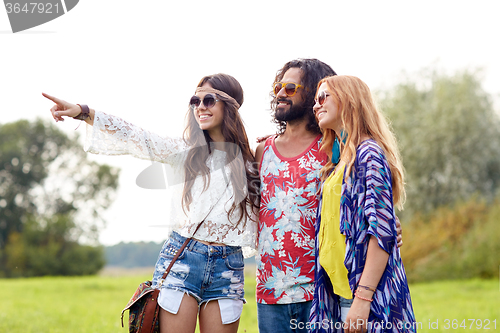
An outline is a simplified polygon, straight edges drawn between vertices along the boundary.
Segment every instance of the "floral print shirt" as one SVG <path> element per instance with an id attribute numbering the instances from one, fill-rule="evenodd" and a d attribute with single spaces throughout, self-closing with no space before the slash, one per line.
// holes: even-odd
<path id="1" fill-rule="evenodd" d="M 256 256 L 257 268 L 257 288 L 256 295 L 258 303 L 267 304 L 285 304 L 302 302 L 312 300 L 314 288 L 314 246 L 316 213 L 318 201 L 318 193 L 320 182 L 320 171 L 326 160 L 326 155 L 319 152 L 321 135 L 300 155 L 292 158 L 286 158 L 279 154 L 275 146 L 275 136 L 268 138 L 265 144 L 260 167 L 261 193 L 258 252 Z"/>

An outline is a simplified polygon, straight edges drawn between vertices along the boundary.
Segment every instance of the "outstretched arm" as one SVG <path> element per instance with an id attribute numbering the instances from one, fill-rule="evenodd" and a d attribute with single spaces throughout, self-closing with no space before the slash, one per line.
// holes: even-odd
<path id="1" fill-rule="evenodd" d="M 60 121 L 64 121 L 64 117 L 75 117 L 79 115 L 82 111 L 81 107 L 77 104 L 73 104 L 44 93 L 42 93 L 43 96 L 50 100 L 56 104 L 50 109 L 52 115 L 56 122 Z M 95 110 L 89 109 L 90 112 L 88 117 L 85 120 L 86 124 L 93 125 L 93 121 L 95 114 Z"/>
<path id="2" fill-rule="evenodd" d="M 84 120 L 87 124 L 92 125 L 91 131 L 87 131 L 85 147 L 85 151 L 96 154 L 117 155 L 131 155 L 138 158 L 166 163 L 173 165 L 179 165 L 183 163 L 185 154 L 189 148 L 182 139 L 178 138 L 164 137 L 145 130 L 118 117 L 90 109 L 89 116 Z M 56 104 L 50 110 L 55 121 L 63 121 L 65 117 L 74 117 L 79 115 L 83 111 L 79 105 L 70 103 L 44 93 L 42 95 Z"/>

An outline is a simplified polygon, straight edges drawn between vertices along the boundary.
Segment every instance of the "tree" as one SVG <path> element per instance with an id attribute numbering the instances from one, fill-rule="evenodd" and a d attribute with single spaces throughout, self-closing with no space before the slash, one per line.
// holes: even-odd
<path id="1" fill-rule="evenodd" d="M 47 274 L 70 275 L 94 272 L 104 265 L 102 248 L 96 247 L 98 234 L 104 223 L 102 213 L 111 203 L 118 184 L 119 170 L 106 165 L 101 165 L 89 160 L 78 142 L 78 137 L 70 138 L 53 125 L 40 120 L 33 121 L 22 120 L 0 126 L 0 274 L 7 276 L 43 275 Z M 68 269 L 75 265 L 74 259 L 81 265 L 95 268 Z M 48 263 L 40 266 L 40 262 Z M 55 266 L 48 262 L 57 263 Z M 43 256 L 37 258 L 35 254 Z"/>
<path id="2" fill-rule="evenodd" d="M 451 205 L 459 201 L 464 202 L 476 194 L 490 201 L 496 196 L 500 182 L 500 131 L 498 115 L 494 112 L 491 98 L 481 86 L 480 71 L 463 71 L 450 76 L 435 70 L 430 70 L 405 80 L 389 91 L 380 94 L 381 108 L 390 120 L 399 142 L 407 177 L 407 202 L 403 216 L 410 216 L 416 213 L 428 213 L 438 207 Z"/>

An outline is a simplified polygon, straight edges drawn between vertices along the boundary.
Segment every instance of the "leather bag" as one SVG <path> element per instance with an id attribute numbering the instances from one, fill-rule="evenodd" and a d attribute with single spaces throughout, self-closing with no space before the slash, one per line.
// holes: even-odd
<path id="1" fill-rule="evenodd" d="M 206 216 L 198 225 L 194 232 L 192 237 L 185 240 L 183 244 L 170 263 L 163 275 L 159 283 L 158 288 L 153 288 L 152 281 L 146 281 L 141 283 L 129 301 L 127 305 L 122 311 L 121 317 L 122 327 L 124 327 L 123 321 L 124 313 L 125 311 L 129 310 L 129 333 L 159 333 L 159 317 L 160 307 L 158 303 L 158 298 L 161 287 L 175 262 L 178 258 L 194 235 L 219 201 L 222 196 L 220 196 L 216 203 L 211 208 Z M 224 192 L 225 192 L 230 183 L 227 183 Z"/>
<path id="2" fill-rule="evenodd" d="M 160 281 L 158 288 L 153 288 L 152 281 L 146 281 L 141 283 L 129 301 L 126 307 L 122 311 L 121 317 L 122 327 L 124 327 L 123 321 L 124 313 L 125 311 L 129 310 L 129 333 L 159 333 L 159 314 L 160 308 L 158 302 L 159 293 L 162 285 L 174 263 L 192 238 L 187 238 L 170 263 L 163 275 Z M 202 223 L 200 223 L 195 231 L 196 232 L 198 230 Z"/>

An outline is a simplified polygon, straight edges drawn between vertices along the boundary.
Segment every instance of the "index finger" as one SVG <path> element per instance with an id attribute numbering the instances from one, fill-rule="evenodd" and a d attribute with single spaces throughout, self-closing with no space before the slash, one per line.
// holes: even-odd
<path id="1" fill-rule="evenodd" d="M 55 97 L 42 92 L 42 94 L 43 96 L 57 104 L 61 104 L 62 102 L 61 100 Z"/>

